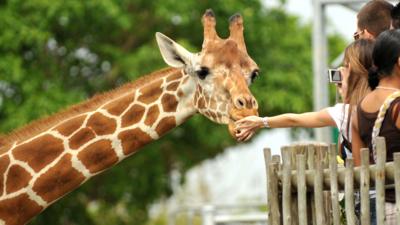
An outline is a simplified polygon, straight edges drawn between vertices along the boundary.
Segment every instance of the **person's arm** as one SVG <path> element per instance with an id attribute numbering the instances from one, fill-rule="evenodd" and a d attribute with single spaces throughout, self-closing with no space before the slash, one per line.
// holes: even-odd
<path id="1" fill-rule="evenodd" d="M 366 145 L 363 142 L 360 137 L 358 126 L 358 122 L 356 110 L 354 110 L 351 117 L 352 118 L 351 125 L 352 145 L 352 153 L 355 167 L 356 166 L 360 166 L 361 164 L 361 148 L 365 148 Z"/>
<path id="2" fill-rule="evenodd" d="M 289 113 L 276 116 L 272 117 L 268 117 L 267 121 L 270 127 L 273 128 L 297 127 L 316 128 L 321 127 L 332 126 L 336 126 L 335 122 L 332 118 L 327 109 L 322 110 L 317 112 L 309 112 L 298 114 Z"/>
<path id="3" fill-rule="evenodd" d="M 331 116 L 326 108 L 317 112 L 310 112 L 298 114 L 290 113 L 280 115 L 271 117 L 264 118 L 255 116 L 246 117 L 236 122 L 237 138 L 241 141 L 249 139 L 256 130 L 266 126 L 272 128 L 302 127 L 313 128 L 331 126 L 336 126 L 335 122 Z"/>

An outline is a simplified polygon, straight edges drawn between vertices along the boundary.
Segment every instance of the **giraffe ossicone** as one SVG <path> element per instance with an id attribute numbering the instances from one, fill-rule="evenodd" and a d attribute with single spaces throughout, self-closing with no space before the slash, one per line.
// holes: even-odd
<path id="1" fill-rule="evenodd" d="M 216 21 L 212 10 L 207 10 L 202 19 L 204 30 L 204 39 L 201 51 L 193 54 L 163 34 L 157 32 L 156 39 L 164 61 L 171 67 L 153 73 L 108 93 L 97 96 L 51 117 L 35 122 L 2 138 L 0 149 L 0 224 L 13 225 L 24 224 L 51 204 L 95 175 L 111 167 L 134 153 L 144 145 L 157 139 L 195 114 L 200 113 L 216 123 L 227 124 L 231 134 L 234 138 L 233 122 L 247 116 L 258 115 L 258 105 L 248 87 L 252 82 L 254 74 L 258 74 L 258 66 L 247 53 L 243 35 L 243 21 L 241 16 L 237 14 L 230 19 L 230 36 L 225 39 L 218 37 L 215 27 Z"/>

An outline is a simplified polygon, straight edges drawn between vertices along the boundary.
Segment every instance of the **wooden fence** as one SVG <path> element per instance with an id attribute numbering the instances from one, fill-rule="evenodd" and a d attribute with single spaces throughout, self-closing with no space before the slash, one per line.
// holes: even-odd
<path id="1" fill-rule="evenodd" d="M 343 224 L 354 225 L 359 219 L 362 225 L 370 225 L 369 187 L 376 190 L 376 205 L 377 225 L 385 225 L 385 188 L 395 188 L 396 196 L 396 208 L 397 224 L 400 224 L 400 153 L 394 153 L 394 162 L 386 162 L 386 148 L 384 138 L 380 137 L 377 140 L 377 163 L 369 166 L 369 149 L 361 149 L 361 167 L 354 167 L 352 158 L 345 161 L 346 167 L 337 163 L 337 150 L 335 145 L 313 144 L 298 144 L 281 148 L 282 164 L 279 155 L 271 155 L 270 149 L 266 148 L 264 152 L 267 173 L 268 197 L 268 215 L 269 225 L 276 225 L 281 224 L 288 225 L 297 224 L 302 225 L 311 224 L 332 224 L 336 225 Z M 354 192 L 359 190 L 361 202 L 361 214 L 358 219 L 355 214 Z M 344 214 L 339 202 L 339 194 L 344 194 Z"/>

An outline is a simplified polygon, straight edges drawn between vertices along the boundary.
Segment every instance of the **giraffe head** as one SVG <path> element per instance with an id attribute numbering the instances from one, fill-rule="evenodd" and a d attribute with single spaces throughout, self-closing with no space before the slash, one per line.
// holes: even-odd
<path id="1" fill-rule="evenodd" d="M 193 98 L 191 102 L 198 112 L 215 122 L 228 125 L 230 133 L 235 138 L 233 122 L 244 117 L 254 115 L 258 115 L 258 105 L 256 100 L 250 91 L 249 87 L 258 74 L 259 69 L 257 65 L 250 57 L 247 52 L 243 35 L 243 19 L 238 13 L 231 17 L 229 26 L 230 34 L 228 38 L 222 39 L 218 36 L 215 29 L 216 21 L 212 10 L 207 10 L 203 16 L 202 20 L 204 29 L 204 39 L 201 51 L 197 53 L 192 53 L 161 33 L 156 33 L 156 38 L 162 55 L 165 62 L 169 65 L 176 68 L 182 68 L 192 81 L 194 92 Z"/>

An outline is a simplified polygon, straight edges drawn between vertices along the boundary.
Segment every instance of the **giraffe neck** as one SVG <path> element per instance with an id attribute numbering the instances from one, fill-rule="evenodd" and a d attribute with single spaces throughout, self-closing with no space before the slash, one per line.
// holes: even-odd
<path id="1" fill-rule="evenodd" d="M 144 145 L 160 137 L 173 128 L 179 125 L 196 112 L 193 103 L 195 85 L 193 80 L 178 70 L 167 70 L 168 74 L 162 74 L 132 89 L 99 104 L 92 110 L 74 115 L 58 122 L 43 132 L 32 137 L 14 143 L 8 147 L 6 151 L 0 151 L 0 224 L 24 224 L 52 203 L 76 188 L 95 175 L 114 165 L 135 152 Z"/>

